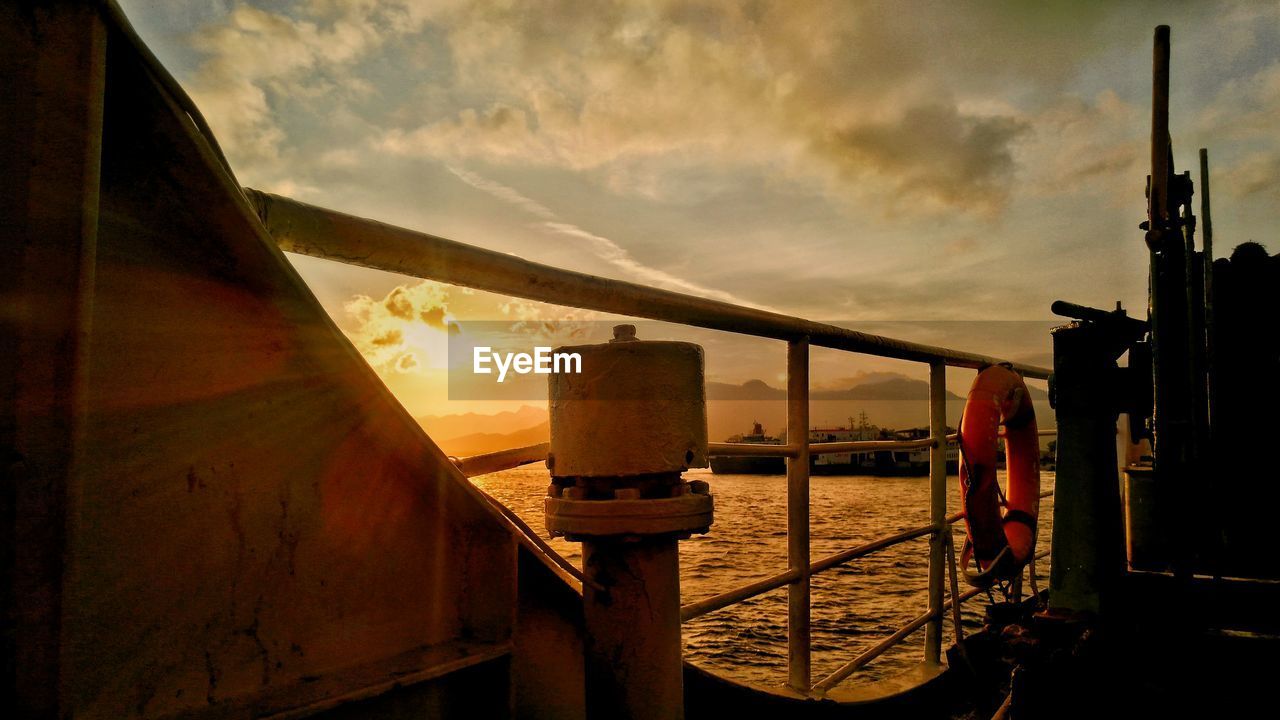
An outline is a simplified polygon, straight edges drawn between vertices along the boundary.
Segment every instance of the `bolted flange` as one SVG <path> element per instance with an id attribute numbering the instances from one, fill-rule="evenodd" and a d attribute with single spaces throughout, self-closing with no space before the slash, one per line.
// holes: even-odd
<path id="1" fill-rule="evenodd" d="M 589 492 L 587 487 L 576 485 L 563 487 L 553 482 L 544 501 L 546 524 L 551 536 L 564 536 L 573 542 L 592 537 L 671 534 L 680 537 L 708 532 L 713 520 L 714 501 L 704 481 L 685 482 L 678 481 L 660 488 L 667 497 L 643 497 L 640 487 L 622 487 L 606 493 Z"/>
<path id="2" fill-rule="evenodd" d="M 713 520 L 713 501 L 705 482 L 686 483 L 679 474 L 688 468 L 707 466 L 707 429 L 702 347 L 684 342 L 644 342 L 636 340 L 634 325 L 619 325 L 610 343 L 556 349 L 581 355 L 581 374 L 554 374 L 550 377 L 551 449 L 547 463 L 554 479 L 544 503 L 548 532 L 574 540 L 593 537 L 671 535 L 681 537 L 707 532 Z"/>

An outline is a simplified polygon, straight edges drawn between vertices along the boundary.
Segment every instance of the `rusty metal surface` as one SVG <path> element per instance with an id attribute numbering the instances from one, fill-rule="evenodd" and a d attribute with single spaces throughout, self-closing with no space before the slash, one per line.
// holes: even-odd
<path id="1" fill-rule="evenodd" d="M 30 206 L 80 234 L 97 232 L 90 264 L 51 227 L 26 222 L 6 248 L 29 253 L 22 266 L 44 274 L 79 268 L 60 280 L 4 272 L 5 286 L 33 311 L 48 292 L 92 310 L 85 322 L 66 325 L 90 351 L 43 342 L 25 345 L 27 362 L 5 354 L 5 441 L 31 459 L 20 491 L 65 499 L 65 509 L 10 506 L 7 510 L 65 535 L 65 545 L 36 532 L 13 535 L 18 558 L 56 552 L 37 566 L 52 581 L 39 588 L 6 567 L 6 592 L 46 638 L 17 634 L 4 657 L 28 675 L 18 679 L 30 700 L 17 710 L 30 717 L 237 717 L 304 714 L 506 658 L 516 615 L 516 536 L 403 410 L 332 323 L 269 238 L 188 117 L 154 83 L 128 39 L 107 27 L 104 129 L 99 143 L 92 125 L 70 123 L 65 107 L 41 128 L 55 144 L 80 143 L 101 166 L 101 185 L 77 196 L 75 174 L 44 177 L 39 163 L 6 164 L 3 177 L 18 199 L 76 203 L 93 212 L 76 217 L 48 205 Z M 40 403 L 17 403 L 9 387 L 40 391 L 45 365 L 57 357 L 83 382 L 83 395 L 61 412 L 46 415 Z M 52 96 L 94 83 L 69 69 L 55 69 L 12 87 Z M 84 46 L 66 47 L 48 27 L 41 36 L 55 61 L 74 61 Z M 5 37 L 33 45 L 32 27 L 17 21 L 5 24 Z M 92 22 L 67 38 L 93 45 Z M 28 72 L 5 54 L 5 77 Z M 22 337 L 38 339 L 35 320 L 17 328 Z M 56 263 L 43 249 L 56 245 L 69 263 Z M 43 457 L 61 457 L 63 471 L 43 464 Z M 6 111 L 5 124 L 22 121 Z"/>
<path id="2" fill-rule="evenodd" d="M 455 465 L 467 478 L 498 472 L 533 463 L 545 462 L 550 448 L 549 443 L 539 443 L 534 445 L 508 449 L 494 452 L 453 459 Z"/>
<path id="3" fill-rule="evenodd" d="M 678 547 L 674 538 L 668 534 L 635 540 L 616 538 L 583 543 L 583 568 L 588 577 L 605 588 L 601 592 L 589 586 L 584 591 L 586 693 L 587 715 L 590 720 L 681 720 L 684 709 L 680 629 L 680 595 Z"/>
<path id="4" fill-rule="evenodd" d="M 94 284 L 93 260 L 97 245 L 98 189 L 106 30 L 91 8 L 69 4 L 6 3 L 0 6 L 0 164 L 0 297 L 4 297 L 0 334 L 0 520 L 4 578 L 1 693 L 13 713 L 30 716 L 53 716 L 57 713 L 62 607 L 60 588 L 63 571 L 69 479 L 81 458 L 88 320 Z"/>
<path id="5" fill-rule="evenodd" d="M 702 347 L 681 342 L 630 341 L 557 348 L 556 352 L 578 353 L 582 359 L 581 373 L 556 373 L 549 376 L 550 446 L 548 466 L 555 477 L 607 477 L 670 473 L 707 465 L 707 426 Z"/>
<path id="6" fill-rule="evenodd" d="M 586 536 L 706 533 L 712 523 L 714 504 L 710 494 L 690 493 L 670 498 L 654 499 L 575 500 L 549 496 L 544 500 L 548 531 L 553 535 Z"/>

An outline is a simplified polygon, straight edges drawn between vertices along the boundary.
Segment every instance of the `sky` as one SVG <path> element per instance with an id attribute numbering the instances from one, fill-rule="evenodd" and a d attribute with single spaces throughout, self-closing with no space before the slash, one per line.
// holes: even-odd
<path id="1" fill-rule="evenodd" d="M 553 265 L 838 324 L 1048 364 L 1048 333 L 1006 344 L 991 323 L 1033 320 L 1048 328 L 1054 299 L 1145 313 L 1147 259 L 1141 231 L 1150 121 L 1151 39 L 1155 24 L 1172 25 L 1172 126 L 1176 165 L 1198 177 L 1196 149 L 1209 147 L 1217 254 L 1249 239 L 1280 249 L 1280 3 L 623 2 L 338 1 L 120 0 L 136 29 L 202 109 L 243 185 Z M 604 317 L 290 255 L 319 300 L 413 413 L 439 412 L 443 405 L 444 327 L 451 320 L 564 322 Z M 708 338 L 708 377 L 732 383 L 758 377 L 777 385 L 784 355 L 779 343 Z M 922 377 L 922 367 L 815 353 L 815 378 L 822 382 L 886 368 Z"/>

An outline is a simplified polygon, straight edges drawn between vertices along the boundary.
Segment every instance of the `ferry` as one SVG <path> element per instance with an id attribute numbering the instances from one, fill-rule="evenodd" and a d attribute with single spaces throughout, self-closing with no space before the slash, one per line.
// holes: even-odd
<path id="1" fill-rule="evenodd" d="M 242 186 L 200 110 L 111 1 L 19 1 L 0 4 L 0 200 L 4 339 L 0 344 L 0 416 L 4 694 L 10 718 L 235 718 L 888 718 L 1219 717 L 1265 715 L 1274 704 L 1280 588 L 1271 515 L 1279 500 L 1269 460 L 1236 447 L 1278 406 L 1273 315 L 1274 259 L 1252 248 L 1214 259 L 1206 150 L 1196 178 L 1174 168 L 1170 121 L 1171 29 L 1160 25 L 1153 36 L 1150 178 L 1133 177 L 1133 193 L 1148 197 L 1148 220 L 1127 236 L 1150 260 L 1151 306 L 1140 315 L 1055 301 L 1052 367 L 893 338 L 713 299 L 568 270 Z M 548 376 L 551 442 L 478 456 L 449 458 L 412 418 L 322 308 L 284 251 L 531 300 L 762 338 L 786 349 L 786 443 L 708 442 L 703 347 L 615 328 L 614 342 L 578 346 L 583 373 Z M 680 594 L 679 544 L 714 540 L 735 508 L 716 507 L 714 485 L 693 472 L 715 457 L 781 457 L 786 469 L 786 555 L 751 581 L 702 598 Z M 927 438 L 810 440 L 810 348 L 919 363 L 929 374 Z M 889 445 L 928 453 L 929 506 L 900 508 L 902 520 L 837 550 L 813 551 L 809 486 L 812 455 L 877 452 Z M 775 593 L 786 601 L 777 618 L 723 632 L 785 634 L 785 676 L 775 686 L 745 685 L 682 659 L 681 624 Z M 909 543 L 927 560 L 919 582 L 894 594 L 916 614 L 899 628 L 878 627 L 817 601 L 816 575 L 866 583 L 878 552 Z M 484 493 L 471 477 L 542 462 L 550 474 L 538 529 Z M 1040 485 L 1037 424 L 1024 385 L 1050 379 L 1057 438 L 1055 487 Z M 901 642 L 917 642 L 919 665 L 887 681 L 860 683 L 860 671 Z M 946 429 L 948 370 L 975 371 L 957 438 Z M 810 642 L 818 622 L 849 625 L 848 644 L 833 647 Z M 947 473 L 949 444 L 961 446 L 960 506 Z M 995 483 L 995 446 L 1002 435 L 1009 449 L 1007 482 Z M 569 563 L 546 538 L 582 544 L 582 564 Z M 627 407 L 601 412 L 601 393 L 627 393 Z M 1050 542 L 1035 539 L 1053 497 Z"/>
<path id="2" fill-rule="evenodd" d="M 851 417 L 849 427 L 811 428 L 808 432 L 809 443 L 835 443 L 882 442 L 887 449 L 812 454 L 810 465 L 810 475 L 923 477 L 929 474 L 928 427 L 897 430 L 882 428 L 869 424 L 864 411 L 856 425 Z M 754 456 L 712 456 L 709 461 L 712 472 L 718 474 L 784 475 L 787 471 L 782 457 Z M 729 444 L 782 445 L 786 439 L 766 435 L 760 423 L 754 423 L 752 433 L 727 438 Z M 958 472 L 959 451 L 958 446 L 948 445 L 946 459 L 948 474 Z M 948 435 L 954 431 L 947 427 Z"/>
<path id="3" fill-rule="evenodd" d="M 768 456 L 713 456 L 708 460 L 712 473 L 721 474 L 784 475 L 786 471 L 785 458 Z M 770 445 L 779 446 L 785 443 L 783 439 L 766 434 L 762 425 L 758 422 L 753 422 L 752 431 L 747 434 L 731 436 L 725 442 L 737 444 Z"/>

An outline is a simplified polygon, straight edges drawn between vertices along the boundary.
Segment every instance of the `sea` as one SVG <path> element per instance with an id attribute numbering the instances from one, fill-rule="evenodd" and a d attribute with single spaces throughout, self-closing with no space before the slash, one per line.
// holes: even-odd
<path id="1" fill-rule="evenodd" d="M 927 610 L 927 536 L 902 543 L 814 576 L 811 581 L 812 673 L 815 682 Z M 787 569 L 786 482 L 782 476 L 712 474 L 709 470 L 690 470 L 684 477 L 709 481 L 715 501 L 715 520 L 710 532 L 679 543 L 682 602 L 704 599 Z M 928 479 L 924 477 L 818 476 L 810 479 L 811 555 L 814 560 L 897 532 L 928 524 Z M 786 587 L 686 622 L 683 627 L 684 658 L 725 677 L 761 686 L 780 687 L 786 684 Z M 581 567 L 580 545 L 546 535 L 542 502 L 550 477 L 544 466 L 533 465 L 472 479 L 475 484 L 513 510 L 574 565 Z M 853 675 L 841 686 L 870 683 L 899 674 L 919 662 L 923 655 L 923 628 Z M 977 595 L 964 605 L 962 629 L 967 633 L 980 628 L 987 595 Z M 1037 550 L 1049 548 L 1053 497 L 1042 500 Z M 958 478 L 948 478 L 948 515 L 959 509 Z M 1041 589 L 1047 586 L 1048 561 L 1047 557 L 1036 564 Z M 1042 490 L 1053 489 L 1054 472 L 1042 471 Z M 951 613 L 946 614 L 944 648 L 952 643 Z M 957 554 L 963 540 L 963 520 L 954 526 Z M 968 589 L 960 578 L 961 593 Z"/>

